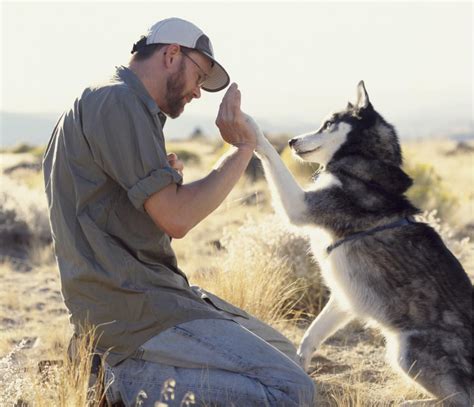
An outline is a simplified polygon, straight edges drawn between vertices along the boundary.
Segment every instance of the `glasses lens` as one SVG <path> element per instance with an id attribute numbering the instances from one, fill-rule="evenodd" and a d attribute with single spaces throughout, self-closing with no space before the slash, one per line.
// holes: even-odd
<path id="1" fill-rule="evenodd" d="M 206 80 L 207 80 L 208 76 L 196 61 L 186 52 L 185 52 L 182 50 L 183 55 L 185 56 L 199 69 L 200 73 L 197 84 L 200 88 L 203 85 Z"/>

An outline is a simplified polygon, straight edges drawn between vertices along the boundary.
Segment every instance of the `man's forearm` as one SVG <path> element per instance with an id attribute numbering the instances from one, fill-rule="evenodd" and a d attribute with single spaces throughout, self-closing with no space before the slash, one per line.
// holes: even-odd
<path id="1" fill-rule="evenodd" d="M 152 218 L 158 227 L 174 238 L 181 238 L 193 227 L 207 216 L 219 206 L 235 185 L 247 166 L 253 154 L 253 147 L 243 145 L 238 148 L 234 148 L 221 158 L 209 175 L 200 180 L 180 186 L 171 184 L 153 195 L 144 203 L 145 209 Z"/>

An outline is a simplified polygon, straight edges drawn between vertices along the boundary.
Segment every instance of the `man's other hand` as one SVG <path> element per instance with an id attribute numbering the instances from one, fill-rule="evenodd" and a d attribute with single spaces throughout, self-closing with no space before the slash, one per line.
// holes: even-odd
<path id="1" fill-rule="evenodd" d="M 216 120 L 216 124 L 220 131 L 222 138 L 228 143 L 240 148 L 243 147 L 248 147 L 254 150 L 257 144 L 255 128 L 248 122 L 246 115 L 241 110 L 241 94 L 236 83 L 232 83 L 228 89 L 222 100 Z"/>
<path id="2" fill-rule="evenodd" d="M 169 153 L 168 155 L 167 153 L 167 159 L 169 164 L 171 168 L 175 169 L 182 177 L 183 175 L 184 165 L 183 161 L 178 158 L 177 154 L 173 153 Z"/>

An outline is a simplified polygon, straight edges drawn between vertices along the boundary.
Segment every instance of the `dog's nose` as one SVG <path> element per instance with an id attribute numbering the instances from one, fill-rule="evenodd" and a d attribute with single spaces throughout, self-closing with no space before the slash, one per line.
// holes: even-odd
<path id="1" fill-rule="evenodd" d="M 297 140 L 296 138 L 293 138 L 288 141 L 290 147 L 291 147 L 295 144 Z"/>

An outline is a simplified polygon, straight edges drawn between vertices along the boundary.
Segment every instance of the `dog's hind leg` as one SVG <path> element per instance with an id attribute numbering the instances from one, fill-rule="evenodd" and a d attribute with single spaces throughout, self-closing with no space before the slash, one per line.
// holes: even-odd
<path id="1" fill-rule="evenodd" d="M 469 394 L 472 383 L 467 373 L 462 370 L 456 360 L 456 356 L 446 352 L 443 348 L 443 344 L 441 340 L 442 335 L 434 335 L 433 333 L 416 332 L 402 335 L 399 345 L 398 363 L 400 368 L 412 379 L 433 395 L 437 397 L 442 406 L 449 407 L 472 407 L 472 401 Z"/>
<path id="2" fill-rule="evenodd" d="M 301 364 L 305 371 L 307 371 L 309 367 L 312 355 L 322 342 L 339 329 L 348 323 L 353 317 L 351 314 L 341 309 L 334 298 L 335 297 L 331 297 L 326 305 L 317 317 L 306 331 L 299 347 L 298 352 Z"/>

